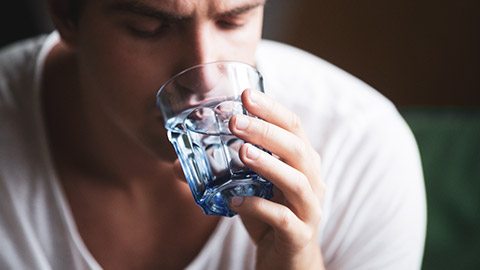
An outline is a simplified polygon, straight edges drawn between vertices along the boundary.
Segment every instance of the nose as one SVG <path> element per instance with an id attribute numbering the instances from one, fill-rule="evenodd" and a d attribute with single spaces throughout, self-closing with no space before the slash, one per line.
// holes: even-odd
<path id="1" fill-rule="evenodd" d="M 214 28 L 206 23 L 192 29 L 190 35 L 190 40 L 189 44 L 190 50 L 186 52 L 187 64 L 189 61 L 191 66 L 206 63 L 220 60 L 220 53 L 222 48 L 219 47 L 219 39 Z"/>
<path id="2" fill-rule="evenodd" d="M 221 53 L 222 48 L 217 41 L 218 39 L 215 35 L 215 31 L 206 25 L 202 25 L 192 29 L 185 40 L 181 64 L 182 68 L 185 69 L 190 68 L 177 83 L 185 91 L 193 92 L 197 95 L 203 96 L 212 91 L 217 85 L 219 78 L 219 74 L 218 67 L 211 65 L 195 68 L 191 68 L 198 65 L 222 60 Z"/>

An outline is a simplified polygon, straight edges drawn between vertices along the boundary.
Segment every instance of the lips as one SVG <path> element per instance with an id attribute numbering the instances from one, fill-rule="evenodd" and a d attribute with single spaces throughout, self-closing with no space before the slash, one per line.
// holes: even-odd
<path id="1" fill-rule="evenodd" d="M 164 119 L 162 115 L 158 116 L 157 114 L 156 118 L 156 121 L 162 125 L 163 127 L 165 124 Z"/>

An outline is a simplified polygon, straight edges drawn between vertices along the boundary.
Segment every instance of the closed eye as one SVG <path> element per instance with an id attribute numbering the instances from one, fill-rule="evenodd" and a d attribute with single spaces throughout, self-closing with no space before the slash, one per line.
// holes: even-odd
<path id="1" fill-rule="evenodd" d="M 172 25 L 169 23 L 160 23 L 158 26 L 154 27 L 143 27 L 132 25 L 127 26 L 131 33 L 138 37 L 144 38 L 157 37 L 158 37 L 164 34 Z"/>
<path id="2" fill-rule="evenodd" d="M 216 23 L 218 27 L 219 27 L 226 30 L 232 30 L 244 26 L 244 25 L 243 21 L 242 23 L 235 22 L 228 20 L 218 20 Z"/>

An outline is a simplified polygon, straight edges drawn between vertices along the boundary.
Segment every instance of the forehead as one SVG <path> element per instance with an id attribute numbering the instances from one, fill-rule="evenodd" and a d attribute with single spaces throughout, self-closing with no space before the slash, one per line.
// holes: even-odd
<path id="1" fill-rule="evenodd" d="M 103 0 L 105 7 L 110 8 L 108 7 L 122 6 L 128 8 L 137 6 L 148 7 L 184 17 L 190 17 L 199 14 L 211 15 L 227 13 L 232 10 L 245 7 L 251 7 L 263 5 L 265 4 L 266 0 Z M 92 0 L 95 1 L 99 0 Z"/>

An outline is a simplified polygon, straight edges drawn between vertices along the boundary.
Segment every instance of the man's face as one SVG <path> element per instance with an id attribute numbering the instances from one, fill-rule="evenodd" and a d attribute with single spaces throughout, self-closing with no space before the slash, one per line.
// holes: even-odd
<path id="1" fill-rule="evenodd" d="M 155 94 L 162 84 L 179 71 L 196 64 L 222 60 L 235 60 L 254 64 L 254 53 L 261 36 L 264 0 L 85 0 L 78 22 L 78 42 L 77 46 L 83 95 L 88 103 L 89 109 L 113 124 L 122 132 L 144 147 L 162 156 L 165 151 L 171 151 L 165 148 L 165 131 L 161 125 L 159 110 L 155 108 Z"/>

